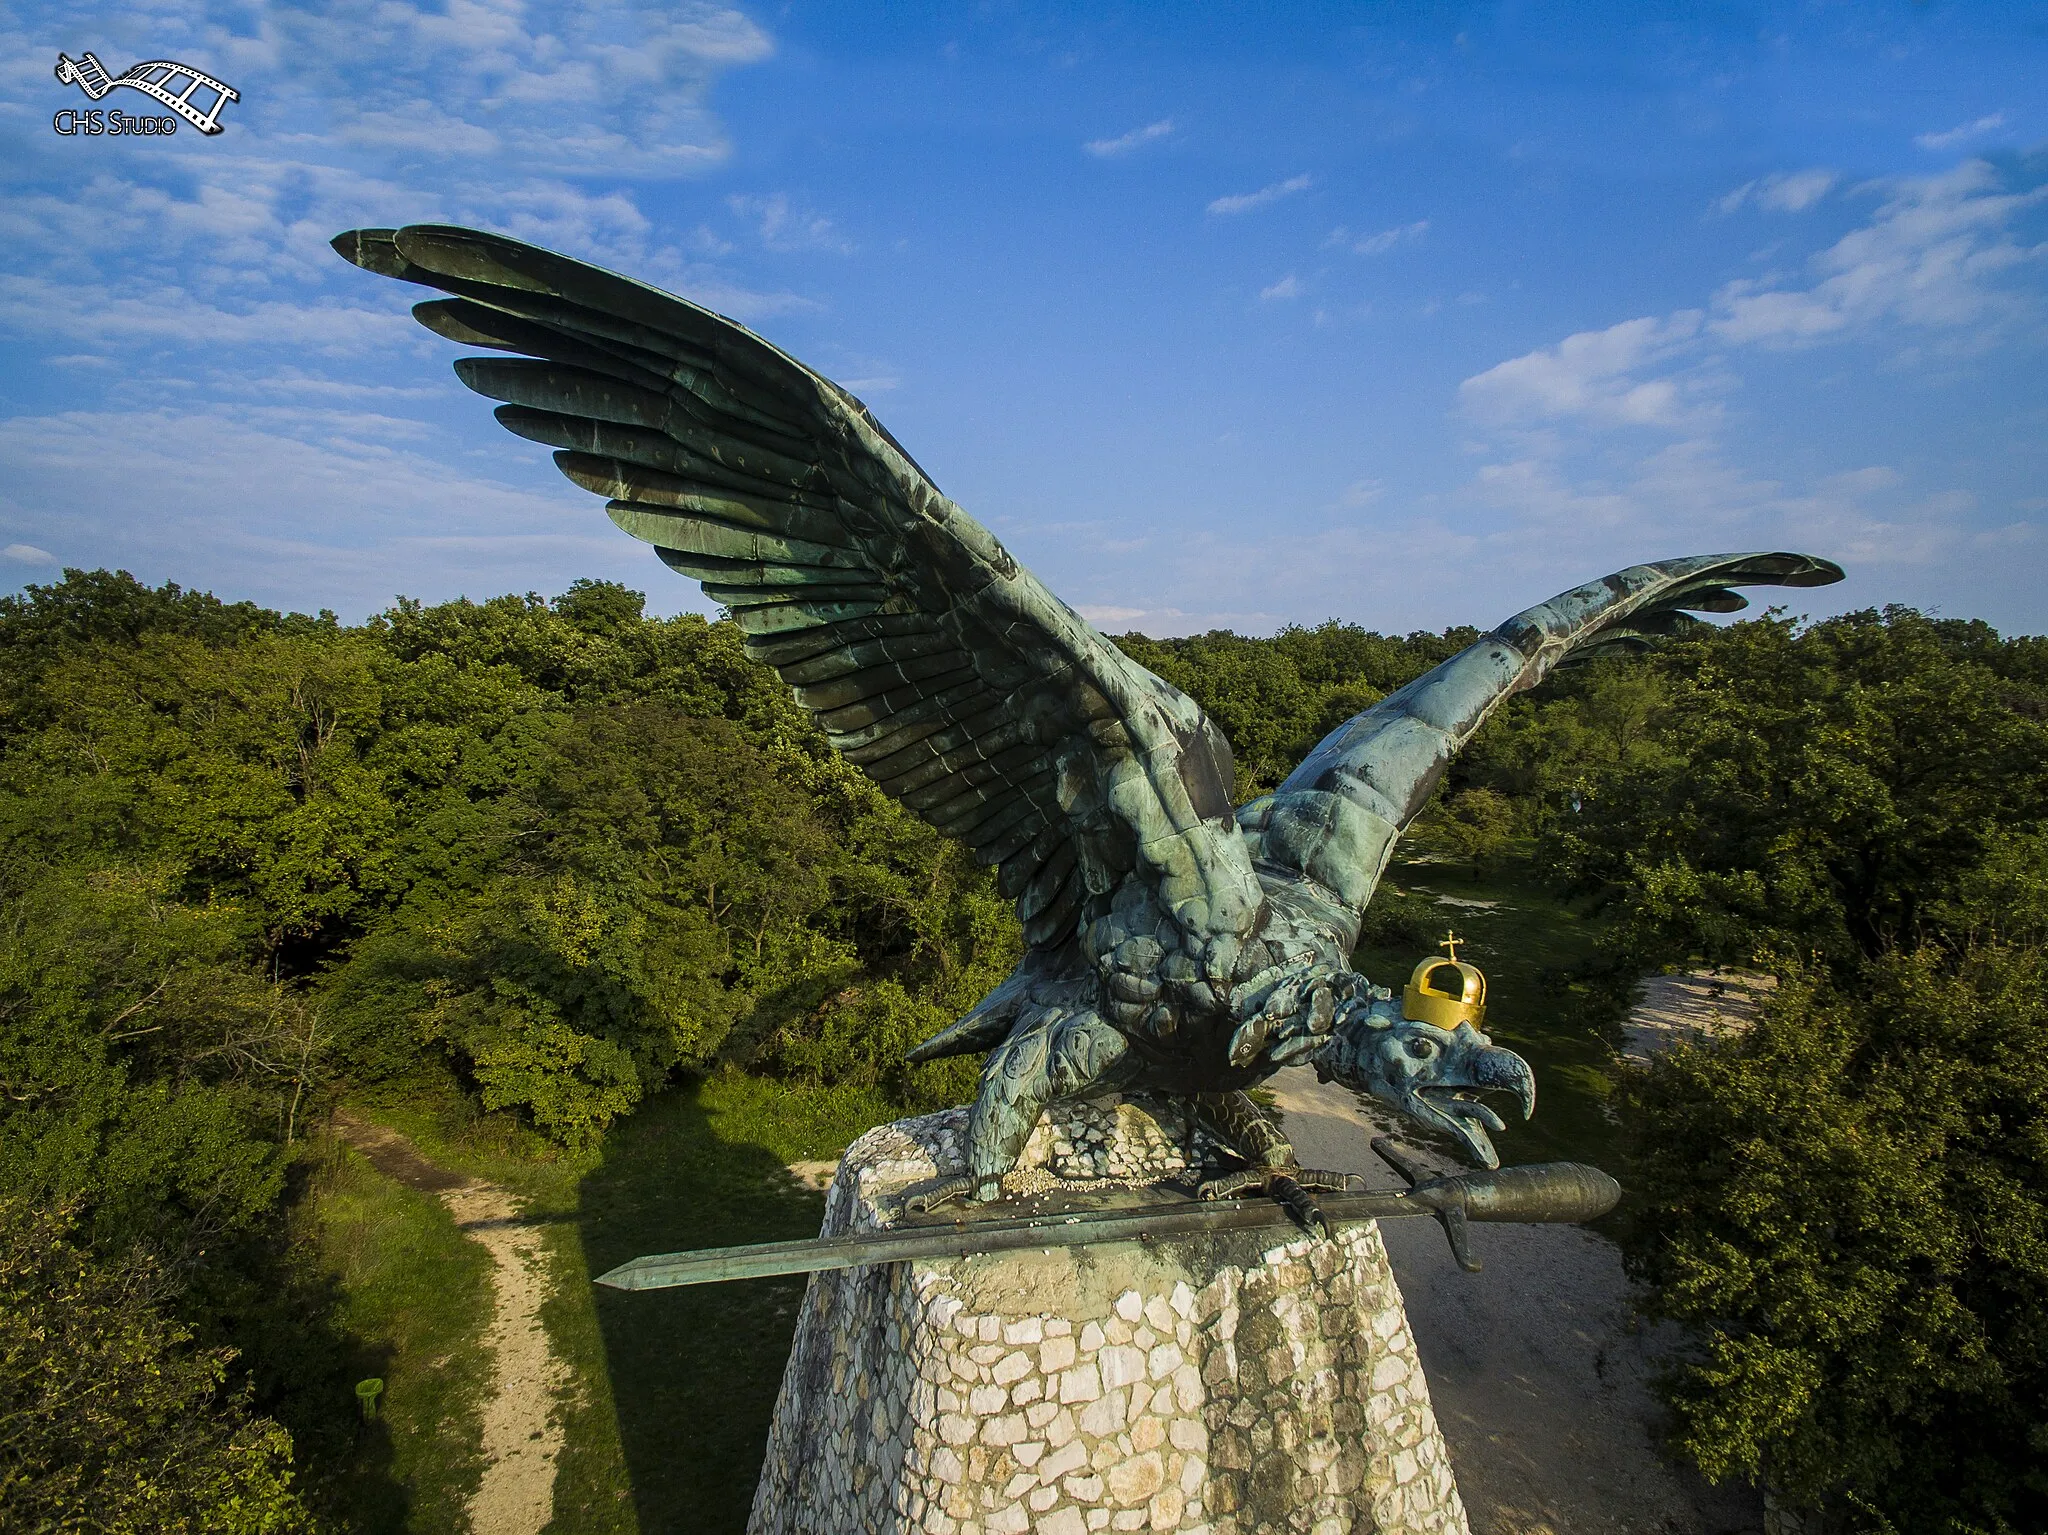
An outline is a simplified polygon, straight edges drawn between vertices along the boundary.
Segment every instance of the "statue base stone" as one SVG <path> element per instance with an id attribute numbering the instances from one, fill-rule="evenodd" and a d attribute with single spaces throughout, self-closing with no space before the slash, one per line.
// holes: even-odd
<path id="1" fill-rule="evenodd" d="M 1335 1242 L 1238 1232 L 1149 1244 L 1121 1243 L 866 1267 L 813 1276 L 802 1308 L 749 1527 L 750 1535 L 1084 1535 L 1093 1531 L 1180 1531 L 1187 1535 L 1467 1535 L 1466 1521 L 1378 1228 L 1348 1227 Z M 1171 1178 L 1200 1157 L 1197 1133 L 1170 1106 L 1111 1100 L 1061 1106 L 1038 1127 L 1011 1186 L 1133 1188 Z M 827 1235 L 886 1226 L 901 1189 L 960 1168 L 964 1109 L 878 1127 L 847 1149 L 830 1194 L 823 1230 Z"/>

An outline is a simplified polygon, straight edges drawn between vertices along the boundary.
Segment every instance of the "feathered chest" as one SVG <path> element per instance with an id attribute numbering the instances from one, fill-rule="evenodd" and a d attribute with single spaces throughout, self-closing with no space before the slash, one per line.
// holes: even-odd
<path id="1" fill-rule="evenodd" d="M 1245 1041 L 1268 1038 L 1279 1023 L 1307 1009 L 1306 1026 L 1328 1028 L 1330 981 L 1349 972 L 1325 925 L 1284 899 L 1266 899 L 1248 937 L 1226 948 L 1210 939 L 1199 949 L 1147 889 L 1133 884 L 1120 893 L 1108 913 L 1087 927 L 1082 946 L 1097 972 L 1101 1015 L 1143 1052 L 1207 1061 L 1217 1067 L 1246 1064 Z"/>

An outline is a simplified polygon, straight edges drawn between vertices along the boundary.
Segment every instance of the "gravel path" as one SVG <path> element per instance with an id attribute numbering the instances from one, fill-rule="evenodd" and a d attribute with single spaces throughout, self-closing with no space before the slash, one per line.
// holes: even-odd
<path id="1" fill-rule="evenodd" d="M 484 1474 L 467 1510 L 471 1535 L 537 1535 L 552 1520 L 555 1466 L 563 1445 L 563 1427 L 555 1408 L 570 1384 L 569 1366 L 555 1354 L 539 1315 L 551 1289 L 541 1231 L 524 1218 L 517 1198 L 502 1186 L 466 1177 L 429 1161 L 402 1135 L 345 1113 L 336 1115 L 336 1131 L 381 1172 L 410 1187 L 439 1196 L 461 1229 L 485 1248 L 493 1260 L 494 1304 L 485 1344 L 493 1360 L 492 1385 L 482 1405 Z"/>

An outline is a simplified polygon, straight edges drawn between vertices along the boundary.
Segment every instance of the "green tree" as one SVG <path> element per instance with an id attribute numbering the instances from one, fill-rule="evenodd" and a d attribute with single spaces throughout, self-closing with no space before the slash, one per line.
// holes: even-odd
<path id="1" fill-rule="evenodd" d="M 2048 967 L 2041 950 L 1989 944 L 1952 956 L 1930 948 L 1880 955 L 1848 991 L 1820 972 L 1793 968 L 1759 1022 L 1744 1036 L 1709 1047 L 1677 1049 L 1623 1087 L 1623 1121 L 1633 1127 L 1631 1270 L 1648 1285 L 1650 1313 L 1686 1323 L 1697 1343 L 1669 1381 L 1678 1445 L 1712 1477 L 1765 1474 L 1793 1498 L 1842 1511 L 1858 1529 L 2009 1535 L 2048 1527 L 2048 1082 Z"/>
<path id="2" fill-rule="evenodd" d="M 1510 800 L 1497 791 L 1483 786 L 1466 789 L 1439 802 L 1425 824 L 1417 829 L 1423 837 L 1470 861 L 1476 877 L 1484 861 L 1502 853 L 1512 842 L 1516 821 Z"/>
<path id="3" fill-rule="evenodd" d="M 247 1392 L 226 1387 L 232 1349 L 195 1347 L 189 1330 L 167 1317 L 157 1297 L 165 1283 L 158 1267 L 138 1251 L 110 1263 L 76 1243 L 67 1219 L 0 1193 L 0 1531 L 100 1531 L 108 1535 L 286 1535 L 316 1527 L 292 1484 L 292 1438 L 278 1423 L 251 1410 Z"/>
<path id="4" fill-rule="evenodd" d="M 1651 662 L 1668 693 L 1654 741 L 1589 773 L 1583 814 L 1556 820 L 1545 849 L 1551 862 L 1580 887 L 1610 891 L 1622 901 L 1625 939 L 1640 964 L 1687 958 L 1745 963 L 1759 946 L 1820 957 L 1841 967 L 1922 937 L 1931 915 L 2000 841 L 2038 829 L 2048 813 L 2048 694 L 2013 676 L 1994 634 L 1897 608 L 1851 614 L 1801 629 L 1782 618 L 1740 624 L 1664 648 Z"/>
<path id="5" fill-rule="evenodd" d="M 1637 747 L 1592 763 L 1583 815 L 1556 818 L 1547 834 L 1556 864 L 1618 901 L 1617 952 L 1631 966 L 1693 958 L 1766 964 L 1784 983 L 1753 1029 L 1732 1039 L 1677 1050 L 1624 1083 L 1621 1102 L 1631 1138 L 1629 1258 L 1653 1313 L 1687 1323 L 1696 1345 L 1668 1380 L 1679 1444 L 1711 1475 L 1759 1474 L 1860 1529 L 1978 1534 L 2042 1529 L 2048 1513 L 2048 1096 L 2038 1064 L 2048 1049 L 2047 732 L 2036 641 L 2006 642 L 1988 629 L 1889 608 L 1802 627 L 1771 617 L 1664 647 L 1649 662 L 1665 696 L 1646 711 Z"/>

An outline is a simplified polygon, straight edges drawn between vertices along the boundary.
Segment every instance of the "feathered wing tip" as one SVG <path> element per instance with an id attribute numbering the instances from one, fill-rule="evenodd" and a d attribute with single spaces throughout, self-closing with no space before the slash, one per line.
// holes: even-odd
<path id="1" fill-rule="evenodd" d="M 913 1064 L 991 1050 L 1022 1026 L 1087 1003 L 1093 992 L 1093 969 L 1072 945 L 1055 950 L 1031 949 L 1010 976 L 992 990 L 964 1016 L 905 1053 L 905 1059 Z"/>
<path id="2" fill-rule="evenodd" d="M 983 1052 L 1002 1042 L 1010 1033 L 1019 1009 L 1019 1005 L 993 1005 L 1004 986 L 966 1015 L 906 1052 L 904 1060 L 916 1064 L 956 1056 Z"/>
<path id="3" fill-rule="evenodd" d="M 1527 657 L 1531 668 L 1514 690 L 1532 686 L 1555 665 L 1580 663 L 1604 654 L 1645 649 L 1651 643 L 1701 626 L 1694 612 L 1729 613 L 1747 609 L 1749 601 L 1733 588 L 1744 585 L 1814 587 L 1840 582 L 1845 572 L 1832 561 L 1804 554 L 1775 552 L 1690 557 L 1637 566 L 1555 597 L 1502 623 L 1492 633 L 1510 642 Z"/>
<path id="4" fill-rule="evenodd" d="M 1539 682 L 1556 665 L 1607 651 L 1639 648 L 1697 623 L 1690 612 L 1733 612 L 1748 604 L 1733 588 L 1740 585 L 1821 586 L 1843 579 L 1841 567 L 1825 559 L 1787 551 L 1686 557 L 1636 566 L 1549 599 L 1510 618 L 1467 649 L 1389 696 L 1326 736 L 1271 797 L 1246 805 L 1238 816 L 1267 879 L 1292 875 L 1318 908 L 1333 913 L 1334 936 L 1347 950 L 1395 841 L 1428 800 L 1449 761 L 1504 699 Z"/>

